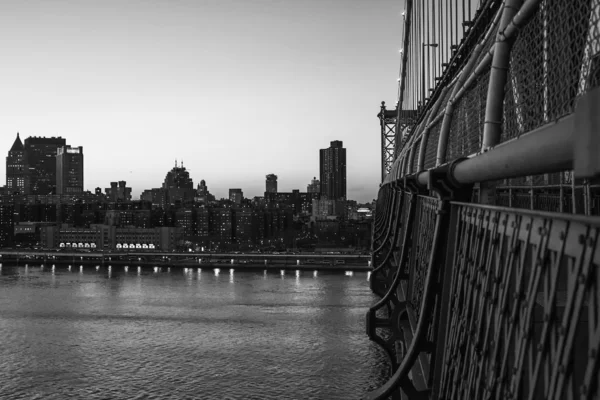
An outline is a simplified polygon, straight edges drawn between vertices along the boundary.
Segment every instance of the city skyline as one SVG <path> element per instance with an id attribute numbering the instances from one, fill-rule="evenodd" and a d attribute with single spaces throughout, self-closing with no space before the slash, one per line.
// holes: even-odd
<path id="1" fill-rule="evenodd" d="M 394 104 L 403 5 L 390 1 L 374 4 L 329 1 L 283 2 L 194 2 L 188 1 L 135 3 L 50 1 L 8 4 L 0 17 L 5 59 L 11 59 L 0 79 L 4 91 L 0 94 L 2 147 L 9 150 L 17 131 L 23 136 L 63 136 L 76 145 L 84 145 L 86 154 L 85 191 L 105 186 L 112 181 L 126 180 L 136 199 L 143 189 L 158 186 L 175 159 L 182 160 L 196 184 L 203 178 L 217 197 L 227 197 L 228 188 L 241 187 L 249 197 L 263 194 L 265 174 L 278 174 L 279 191 L 303 190 L 313 177 L 318 175 L 319 150 L 333 140 L 343 140 L 348 150 L 348 198 L 370 202 L 376 195 L 380 165 L 380 142 L 377 115 L 380 100 Z"/>

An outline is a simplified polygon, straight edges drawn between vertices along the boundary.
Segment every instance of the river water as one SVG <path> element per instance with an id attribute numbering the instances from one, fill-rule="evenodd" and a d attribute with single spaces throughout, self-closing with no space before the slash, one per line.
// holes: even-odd
<path id="1" fill-rule="evenodd" d="M 73 267 L 33 264 L 18 267 L 4 264 L 0 270 L 0 399 L 357 399 L 384 382 L 387 364 L 383 353 L 365 334 L 365 312 L 375 299 L 368 287 L 367 272 L 339 273 L 281 271 L 239 271 L 204 269 L 167 269 L 111 267 Z"/>

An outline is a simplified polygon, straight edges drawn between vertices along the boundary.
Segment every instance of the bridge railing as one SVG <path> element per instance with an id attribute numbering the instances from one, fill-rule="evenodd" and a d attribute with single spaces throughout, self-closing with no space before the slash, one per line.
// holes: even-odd
<path id="1" fill-rule="evenodd" d="M 593 398 L 600 397 L 600 245 L 597 239 L 600 232 L 600 210 L 600 132 L 600 0 L 487 0 L 471 13 L 457 42 L 447 38 L 451 51 L 444 56 L 426 58 L 435 43 L 422 41 L 428 26 L 446 23 L 430 8 L 441 2 L 433 0 L 416 2 L 408 0 L 397 122 L 410 110 L 412 121 L 396 152 L 396 158 L 379 191 L 373 237 L 371 288 L 383 298 L 368 311 L 367 335 L 384 348 L 390 358 L 391 378 L 368 398 Z M 446 33 L 443 29 L 436 34 L 439 48 Z M 466 2 L 454 1 L 443 2 L 457 7 Z"/>

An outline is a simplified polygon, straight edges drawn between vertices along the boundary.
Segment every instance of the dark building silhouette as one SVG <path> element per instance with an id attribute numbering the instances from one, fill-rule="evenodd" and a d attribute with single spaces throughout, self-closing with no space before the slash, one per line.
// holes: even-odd
<path id="1" fill-rule="evenodd" d="M 28 193 L 38 195 L 54 194 L 57 193 L 56 184 L 57 186 L 57 176 L 56 172 L 57 166 L 56 160 L 57 150 L 62 147 L 66 146 L 66 139 L 59 137 L 34 137 L 25 138 L 24 145 L 26 162 L 28 167 L 29 175 L 29 188 Z"/>
<path id="2" fill-rule="evenodd" d="M 17 136 L 6 158 L 6 182 L 7 192 L 11 194 L 28 194 L 29 184 L 29 180 L 24 147 L 17 132 Z"/>
<path id="3" fill-rule="evenodd" d="M 132 189 L 130 187 L 126 187 L 126 181 L 121 181 L 117 182 L 110 182 L 111 187 L 105 189 L 105 193 L 107 197 L 108 201 L 114 202 L 121 201 L 131 201 L 131 193 Z"/>
<path id="4" fill-rule="evenodd" d="M 83 146 L 73 147 L 69 145 L 58 147 L 56 158 L 56 191 L 58 195 L 69 194 L 82 193 L 84 184 L 84 169 Z"/>
<path id="5" fill-rule="evenodd" d="M 189 173 L 183 165 L 177 166 L 177 162 L 175 162 L 175 167 L 167 173 L 163 184 L 163 188 L 166 192 L 167 204 L 174 205 L 179 202 L 181 203 L 192 202 L 195 196 L 195 192 L 192 179 L 190 178 Z"/>
<path id="6" fill-rule="evenodd" d="M 320 178 L 321 194 L 332 200 L 346 200 L 346 150 L 343 146 L 343 141 L 332 141 L 329 148 L 320 150 Z"/>
<path id="7" fill-rule="evenodd" d="M 266 176 L 266 188 L 265 192 L 270 193 L 277 193 L 277 175 L 271 174 L 270 174 Z"/>

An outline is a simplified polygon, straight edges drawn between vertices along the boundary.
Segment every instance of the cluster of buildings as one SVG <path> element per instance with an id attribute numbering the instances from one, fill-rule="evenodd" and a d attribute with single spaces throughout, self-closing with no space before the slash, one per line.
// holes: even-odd
<path id="1" fill-rule="evenodd" d="M 83 148 L 69 146 L 63 138 L 28 137 L 23 143 L 18 135 L 6 158 L 6 186 L 0 189 L 0 247 L 74 248 L 111 250 L 142 249 L 166 251 L 177 250 L 261 250 L 307 249 L 332 246 L 367 250 L 370 245 L 370 204 L 361 205 L 346 199 L 346 151 L 341 141 L 334 141 L 329 148 L 320 150 L 320 179 L 313 178 L 305 191 L 279 192 L 275 173 L 266 176 L 264 195 L 246 198 L 241 188 L 230 188 L 228 198 L 217 199 L 210 193 L 204 179 L 196 187 L 182 161 L 167 172 L 161 187 L 143 190 L 139 200 L 132 200 L 132 191 L 125 181 L 111 182 L 107 189 L 96 188 L 94 192 L 84 191 L 84 169 Z"/>

